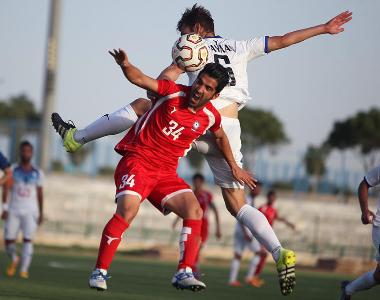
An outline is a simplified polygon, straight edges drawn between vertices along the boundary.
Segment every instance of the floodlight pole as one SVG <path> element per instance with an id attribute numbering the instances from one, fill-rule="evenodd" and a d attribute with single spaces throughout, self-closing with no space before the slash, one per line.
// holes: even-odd
<path id="1" fill-rule="evenodd" d="M 50 5 L 48 29 L 48 36 L 45 62 L 46 66 L 43 99 L 41 126 L 40 129 L 40 155 L 39 159 L 40 167 L 46 172 L 49 166 L 50 141 L 52 127 L 51 126 L 51 114 L 53 110 L 55 99 L 55 84 L 56 80 L 57 58 L 58 45 L 59 25 L 60 14 L 61 0 L 51 0 Z"/>

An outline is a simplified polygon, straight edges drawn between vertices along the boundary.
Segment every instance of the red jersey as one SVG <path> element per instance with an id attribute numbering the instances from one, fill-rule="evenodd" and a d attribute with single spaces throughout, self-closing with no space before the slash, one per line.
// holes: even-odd
<path id="1" fill-rule="evenodd" d="M 262 205 L 258 210 L 264 214 L 268 221 L 271 226 L 272 226 L 274 222 L 277 218 L 278 217 L 276 208 L 275 208 L 272 206 L 266 205 Z"/>
<path id="2" fill-rule="evenodd" d="M 142 116 L 134 125 L 120 142 L 116 145 L 115 150 L 122 155 L 131 155 L 143 158 L 143 159 L 154 167 L 160 168 L 164 167 L 166 171 L 172 170 L 176 170 L 178 164 L 179 158 L 183 157 L 191 148 L 191 144 L 208 130 L 215 131 L 221 127 L 221 117 L 219 113 L 209 101 L 202 109 L 195 111 L 189 108 L 188 104 L 191 87 L 179 85 L 174 82 L 166 80 L 158 80 L 158 93 L 159 97 L 152 103 L 151 109 Z"/>
<path id="3" fill-rule="evenodd" d="M 201 190 L 200 192 L 195 193 L 195 190 L 194 193 L 203 211 L 203 219 L 208 219 L 208 209 L 212 201 L 212 194 L 209 192 L 205 190 Z"/>

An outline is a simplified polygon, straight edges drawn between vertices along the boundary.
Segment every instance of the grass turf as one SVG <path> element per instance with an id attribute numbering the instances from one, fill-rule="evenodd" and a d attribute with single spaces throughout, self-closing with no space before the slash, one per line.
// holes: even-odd
<path id="1" fill-rule="evenodd" d="M 5 253 L 0 253 L 2 257 L 0 281 L 0 300 L 23 300 L 36 299 L 40 300 L 113 299 L 153 300 L 188 299 L 215 299 L 219 300 L 260 299 L 266 300 L 279 299 L 284 299 L 279 290 L 275 273 L 268 271 L 263 274 L 266 284 L 258 289 L 246 285 L 240 288 L 230 287 L 226 285 L 229 270 L 227 266 L 204 266 L 202 270 L 205 275 L 203 279 L 207 285 L 207 290 L 199 293 L 177 290 L 170 286 L 170 281 L 175 269 L 175 264 L 154 260 L 132 259 L 118 256 L 113 263 L 111 271 L 112 276 L 108 284 L 109 289 L 102 293 L 88 288 L 87 281 L 90 271 L 95 261 L 95 257 L 69 255 L 60 253 L 35 255 L 32 265 L 30 279 L 8 278 L 4 275 L 5 266 L 4 261 Z M 339 285 L 343 277 L 332 274 L 309 272 L 297 272 L 297 284 L 295 292 L 285 299 L 319 300 L 339 299 Z M 380 295 L 380 287 L 354 295 L 354 300 L 378 299 Z M 244 277 L 243 269 L 240 276 Z"/>

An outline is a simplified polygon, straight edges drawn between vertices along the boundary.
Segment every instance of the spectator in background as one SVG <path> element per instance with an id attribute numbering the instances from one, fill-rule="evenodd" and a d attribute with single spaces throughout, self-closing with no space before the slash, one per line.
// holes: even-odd
<path id="1" fill-rule="evenodd" d="M 32 239 L 38 225 L 42 224 L 43 216 L 43 191 L 42 187 L 43 175 L 41 171 L 32 165 L 33 147 L 27 140 L 20 144 L 20 162 L 12 168 L 12 184 L 4 186 L 2 219 L 5 220 L 4 234 L 6 251 L 11 261 L 6 270 L 6 274 L 11 278 L 15 275 L 20 259 L 16 250 L 16 240 L 20 230 L 23 236 L 23 243 L 21 259 L 20 277 L 26 279 L 29 277 L 29 267 L 32 259 L 33 251 Z"/>
<path id="2" fill-rule="evenodd" d="M 2 170 L 3 174 L 3 175 L 0 179 L 0 184 L 1 186 L 8 182 L 10 182 L 9 181 L 11 177 L 11 171 L 10 164 L 1 151 L 0 152 L 0 169 Z M 4 210 L 4 207 L 3 208 Z"/>
<path id="3" fill-rule="evenodd" d="M 282 222 L 290 228 L 295 231 L 296 229 L 295 225 L 282 216 L 279 215 L 277 210 L 274 206 L 277 198 L 275 190 L 269 190 L 267 194 L 267 203 L 257 209 L 264 214 L 268 221 L 272 227 L 276 220 Z M 257 265 L 252 267 L 255 269 L 254 276 L 260 287 L 265 282 L 259 278 L 265 265 L 267 256 L 267 252 L 265 250 L 263 246 L 262 248 L 261 255 Z"/>
<path id="4" fill-rule="evenodd" d="M 208 240 L 209 226 L 209 219 L 208 221 L 209 213 L 209 209 L 211 209 L 215 216 L 216 229 L 215 234 L 216 238 L 219 239 L 222 237 L 221 231 L 219 214 L 217 209 L 213 201 L 213 197 L 211 193 L 204 188 L 205 179 L 203 175 L 199 173 L 194 174 L 192 179 L 193 183 L 193 191 L 203 211 L 203 214 L 201 230 L 201 245 L 196 259 L 196 263 L 192 271 L 198 275 L 200 271 L 199 266 L 200 254 L 201 250 L 207 241 Z M 178 216 L 174 221 L 172 226 L 173 230 L 180 219 Z"/>

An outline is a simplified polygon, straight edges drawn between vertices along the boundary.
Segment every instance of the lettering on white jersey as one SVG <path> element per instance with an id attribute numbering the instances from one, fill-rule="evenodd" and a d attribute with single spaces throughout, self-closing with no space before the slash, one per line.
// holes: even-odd
<path id="1" fill-rule="evenodd" d="M 213 62 L 221 64 L 227 69 L 230 79 L 229 85 L 227 86 L 221 91 L 219 99 L 213 100 L 212 103 L 218 110 L 232 103 L 237 103 L 240 110 L 250 98 L 248 85 L 247 66 L 249 61 L 259 57 L 267 53 L 267 37 L 256 38 L 238 41 L 237 40 L 225 39 L 219 36 L 215 37 L 206 38 L 209 49 L 209 63 Z M 199 74 L 200 70 L 193 72 L 188 72 L 189 80 L 189 86 L 193 83 Z M 217 101 L 222 99 L 225 101 Z"/>

